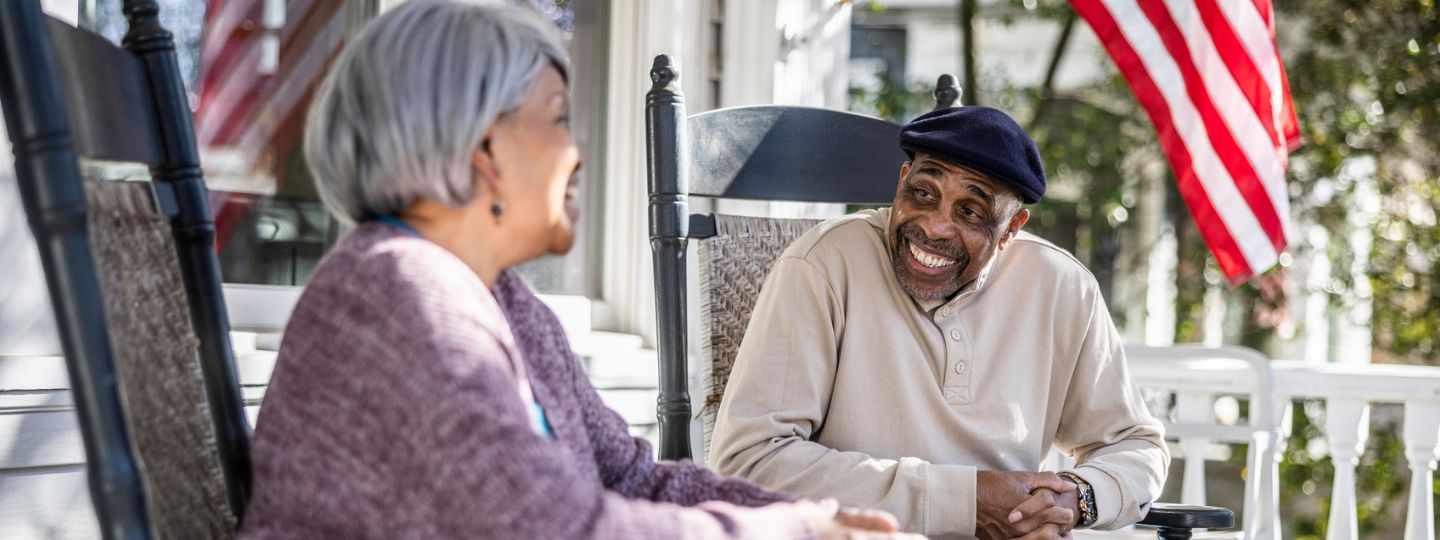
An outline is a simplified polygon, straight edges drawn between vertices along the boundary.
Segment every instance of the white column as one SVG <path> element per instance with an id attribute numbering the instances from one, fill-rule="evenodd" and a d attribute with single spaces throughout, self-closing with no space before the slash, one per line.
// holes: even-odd
<path id="1" fill-rule="evenodd" d="M 1157 346 L 1173 346 L 1175 339 L 1176 313 L 1175 307 L 1178 291 L 1174 277 L 1178 265 L 1177 240 L 1173 226 L 1166 225 L 1161 228 L 1160 236 L 1150 253 L 1147 266 L 1147 278 L 1145 330 L 1144 339 L 1146 345 Z M 1151 187 L 1150 191 L 1159 192 L 1163 198 L 1164 190 Z M 1160 205 L 1155 206 L 1154 211 L 1163 208 L 1163 199 Z"/>
<path id="2" fill-rule="evenodd" d="M 1405 442 L 1406 455 L 1412 473 L 1405 532 L 1405 540 L 1435 540 L 1434 517 L 1435 511 L 1432 494 L 1433 474 L 1437 466 L 1437 459 L 1440 455 L 1440 402 L 1428 401 L 1406 401 L 1404 411 L 1403 437 Z"/>
<path id="3" fill-rule="evenodd" d="M 1205 452 L 1212 442 L 1209 438 L 1192 436 L 1179 438 L 1179 445 L 1185 458 L 1181 503 L 1189 505 L 1206 505 L 1205 487 Z M 1177 393 L 1177 419 L 1180 423 L 1198 426 L 1206 426 L 1215 424 L 1213 408 L 1214 397 L 1211 393 L 1182 391 Z"/>
<path id="4" fill-rule="evenodd" d="M 1367 401 L 1349 398 L 1331 398 L 1326 403 L 1326 430 L 1335 472 L 1327 539 L 1332 540 L 1353 540 L 1358 538 L 1358 523 L 1356 511 L 1356 494 L 1355 469 L 1365 445 L 1369 426 L 1368 416 L 1369 410 Z"/>
<path id="5" fill-rule="evenodd" d="M 1208 275 L 1206 289 L 1202 302 L 1202 343 L 1208 347 L 1219 347 L 1224 345 L 1225 322 L 1228 306 L 1225 300 L 1224 286 L 1217 282 L 1211 282 Z M 1206 273 L 1213 271 L 1206 268 Z"/>
<path id="6" fill-rule="evenodd" d="M 606 134 L 607 145 L 604 163 L 604 207 L 605 211 L 601 295 L 613 318 L 614 330 L 642 335 L 648 343 L 654 343 L 655 323 L 651 250 L 648 242 L 647 167 L 645 159 L 644 100 L 652 82 L 647 78 L 655 55 L 670 54 L 676 59 L 687 92 L 700 74 L 690 72 L 693 55 L 685 39 L 686 4 L 677 0 L 635 0 L 612 3 L 607 91 Z"/>
<path id="7" fill-rule="evenodd" d="M 1381 196 L 1373 176 L 1376 169 L 1374 158 L 1364 157 L 1347 161 L 1340 173 L 1354 183 L 1354 192 L 1347 217 L 1349 231 L 1344 237 L 1335 240 L 1347 242 L 1353 257 L 1347 268 L 1353 288 L 1347 295 L 1345 308 L 1338 312 L 1334 328 L 1335 340 L 1335 362 L 1343 364 L 1371 364 L 1372 346 L 1372 329 L 1373 293 L 1369 277 L 1369 255 L 1373 241 L 1371 227 L 1379 213 Z"/>
<path id="8" fill-rule="evenodd" d="M 1301 359 L 1310 364 L 1323 364 L 1331 361 L 1330 333 L 1330 295 L 1324 290 L 1331 279 L 1332 265 L 1327 251 L 1330 235 L 1323 227 L 1316 225 L 1308 228 L 1308 242 L 1312 251 L 1305 269 L 1305 304 L 1303 312 L 1303 341 Z"/>

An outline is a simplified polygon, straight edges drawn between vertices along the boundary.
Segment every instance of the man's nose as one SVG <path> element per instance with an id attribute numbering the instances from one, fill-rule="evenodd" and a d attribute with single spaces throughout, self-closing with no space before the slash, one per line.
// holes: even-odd
<path id="1" fill-rule="evenodd" d="M 953 221 L 944 216 L 930 215 L 923 219 L 920 224 L 923 231 L 929 240 L 948 240 L 953 238 L 958 234 L 959 230 L 957 224 Z"/>

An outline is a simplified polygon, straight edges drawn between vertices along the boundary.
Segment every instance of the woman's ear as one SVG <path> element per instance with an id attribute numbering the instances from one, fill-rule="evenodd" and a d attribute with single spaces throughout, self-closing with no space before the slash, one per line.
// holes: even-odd
<path id="1" fill-rule="evenodd" d="M 485 181 L 494 182 L 499 179 L 499 172 L 498 165 L 489 149 L 489 139 L 486 137 L 472 154 L 471 164 L 472 168 L 475 172 L 475 182 Z"/>
<path id="2" fill-rule="evenodd" d="M 477 147 L 472 154 L 471 164 L 476 176 L 475 181 L 487 180 L 493 183 L 500 181 L 501 177 L 499 165 L 492 151 L 492 141 L 495 135 L 495 129 L 492 125 L 485 133 Z"/>

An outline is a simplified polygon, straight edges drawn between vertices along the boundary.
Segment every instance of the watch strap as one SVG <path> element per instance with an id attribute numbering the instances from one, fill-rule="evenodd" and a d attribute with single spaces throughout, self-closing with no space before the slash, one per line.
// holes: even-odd
<path id="1" fill-rule="evenodd" d="M 1093 487 L 1088 482 L 1078 475 L 1068 471 L 1057 473 L 1062 477 L 1075 483 L 1077 487 L 1077 506 L 1080 514 L 1077 518 L 1076 527 L 1088 527 L 1093 525 L 1098 519 Z"/>

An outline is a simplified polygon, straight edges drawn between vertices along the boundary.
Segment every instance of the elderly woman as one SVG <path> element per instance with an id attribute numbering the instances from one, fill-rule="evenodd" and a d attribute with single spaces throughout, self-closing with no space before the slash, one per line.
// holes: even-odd
<path id="1" fill-rule="evenodd" d="M 567 129 L 566 60 L 556 30 L 532 12 L 499 3 L 411 0 L 376 19 L 342 54 L 316 97 L 307 126 L 305 153 L 326 206 L 342 221 L 356 225 L 319 265 L 291 317 L 253 441 L 255 491 L 241 535 L 248 538 L 437 538 L 838 537 L 864 530 L 894 531 L 894 518 L 879 512 L 837 510 L 834 503 L 799 502 L 685 463 L 656 464 L 645 441 L 629 437 L 624 420 L 604 406 L 577 363 L 557 319 L 510 268 L 521 262 L 571 248 L 577 211 L 572 193 L 581 159 Z"/>

